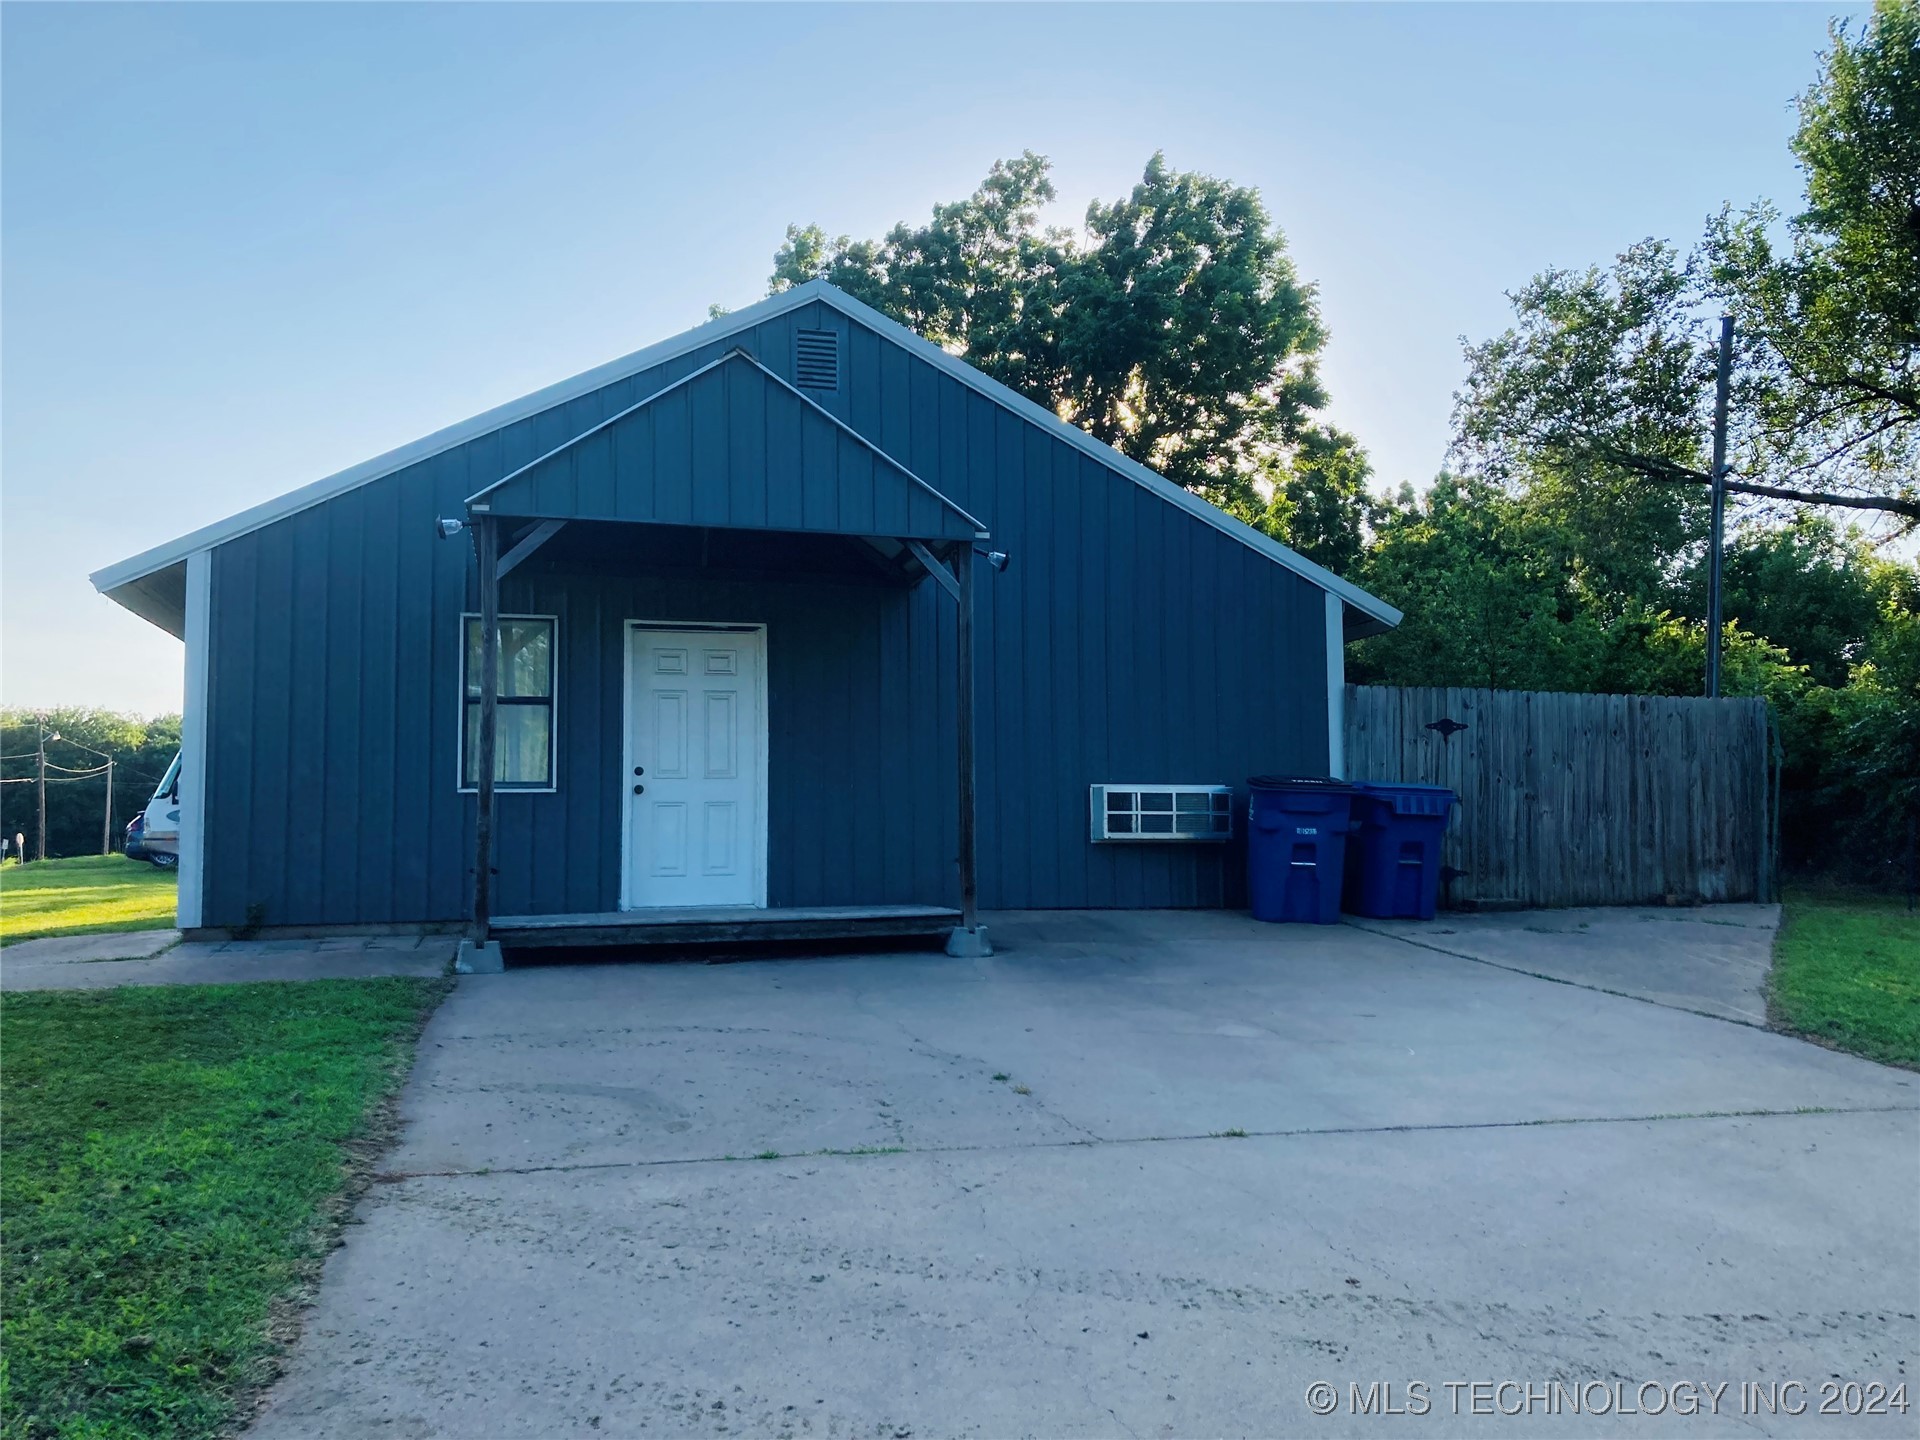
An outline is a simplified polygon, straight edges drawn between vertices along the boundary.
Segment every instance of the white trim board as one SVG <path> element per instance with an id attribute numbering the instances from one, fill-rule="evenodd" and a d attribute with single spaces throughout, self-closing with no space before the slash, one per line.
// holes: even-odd
<path id="1" fill-rule="evenodd" d="M 963 360 L 824 282 L 814 282 L 826 291 L 818 297 L 988 398 L 999 403 L 1157 495 L 1299 575 L 1385 627 L 1397 627 L 1403 613 L 1121 453 L 1034 402 L 971 367 Z"/>
<path id="2" fill-rule="evenodd" d="M 1344 621 L 1341 600 L 1329 591 L 1325 601 L 1325 629 L 1328 747 L 1328 775 L 1335 779 L 1347 779 L 1344 747 L 1345 701 L 1344 644 Z"/>
<path id="3" fill-rule="evenodd" d="M 910 351 L 953 378 L 1331 594 L 1382 628 L 1399 624 L 1401 612 L 1115 450 L 828 283 L 816 280 L 775 295 L 674 337 L 555 384 L 95 572 L 90 578 L 96 589 L 105 594 L 199 552 L 251 532 L 454 447 L 812 303 L 821 302 Z"/>
<path id="4" fill-rule="evenodd" d="M 185 666 L 179 787 L 180 815 L 176 928 L 198 929 L 203 923 L 205 877 L 206 779 L 208 773 L 210 680 L 210 631 L 212 576 L 212 552 L 200 551 L 186 560 Z"/>
<path id="5" fill-rule="evenodd" d="M 795 291 L 786 291 L 669 339 L 593 368 L 215 522 L 93 573 L 90 581 L 103 593 L 184 559 L 187 555 L 235 539 L 511 424 L 563 404 L 793 309 Z"/>

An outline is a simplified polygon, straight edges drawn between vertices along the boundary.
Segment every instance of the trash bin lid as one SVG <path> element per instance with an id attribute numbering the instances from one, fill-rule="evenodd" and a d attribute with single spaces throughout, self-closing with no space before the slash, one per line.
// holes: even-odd
<path id="1" fill-rule="evenodd" d="M 1344 781 L 1321 776 L 1294 776 L 1269 774 L 1250 777 L 1247 783 L 1252 790 L 1290 790 L 1309 793 L 1351 793 L 1355 787 Z"/>
<path id="2" fill-rule="evenodd" d="M 1403 815 L 1445 815 L 1458 800 L 1457 794 L 1448 787 L 1415 783 L 1354 781 L 1352 787 L 1358 794 L 1375 797 L 1391 804 L 1395 813 Z"/>

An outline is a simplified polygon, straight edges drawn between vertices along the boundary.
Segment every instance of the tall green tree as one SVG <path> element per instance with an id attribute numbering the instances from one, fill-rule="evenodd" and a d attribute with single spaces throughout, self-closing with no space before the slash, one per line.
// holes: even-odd
<path id="1" fill-rule="evenodd" d="M 1058 303 L 1050 282 L 1067 257 L 1065 237 L 1039 227 L 1040 208 L 1057 198 L 1046 159 L 1029 151 L 1016 159 L 997 161 L 976 191 L 964 200 L 938 205 L 926 225 L 897 224 L 880 240 L 831 239 L 819 225 L 788 225 L 785 241 L 775 254 L 770 294 L 815 279 L 825 279 L 934 342 L 965 356 L 976 368 L 1052 409 L 1059 407 Z"/>
<path id="2" fill-rule="evenodd" d="M 1506 484 L 1524 483 L 1538 467 L 1587 483 L 1706 487 L 1718 313 L 1725 308 L 1738 322 L 1729 490 L 1762 501 L 1876 512 L 1906 530 L 1920 524 L 1920 82 L 1920 0 L 1882 0 L 1859 31 L 1837 24 L 1817 82 L 1801 97 L 1793 148 L 1806 180 L 1805 206 L 1785 224 L 1785 247 L 1775 242 L 1781 218 L 1768 203 L 1721 213 L 1691 257 L 1653 239 L 1634 246 L 1606 268 L 1545 271 L 1512 296 L 1515 324 L 1502 334 L 1467 349 L 1468 379 L 1455 400 L 1459 455 L 1465 467 Z"/>
<path id="3" fill-rule="evenodd" d="M 1774 641 L 1820 685 L 1845 686 L 1854 667 L 1869 658 L 1870 648 L 1892 605 L 1896 611 L 1916 578 L 1913 568 L 1883 558 L 1858 534 L 1843 532 L 1824 516 L 1803 512 L 1784 525 L 1745 526 L 1728 540 L 1724 568 L 1724 609 L 1729 622 Z M 1703 555 L 1684 577 L 1678 608 L 1691 617 L 1706 614 L 1706 568 Z"/>
<path id="4" fill-rule="evenodd" d="M 1356 437 L 1333 426 L 1316 426 L 1301 436 L 1296 444 L 1271 457 L 1261 488 L 1269 497 L 1264 508 L 1240 515 L 1257 528 L 1281 538 L 1306 557 L 1341 575 L 1353 574 L 1360 567 L 1368 542 L 1370 525 L 1380 511 L 1369 490 L 1372 474 L 1371 463 Z"/>
<path id="5" fill-rule="evenodd" d="M 1881 0 L 1863 28 L 1835 24 L 1821 77 L 1799 100 L 1799 125 L 1790 146 L 1806 177 L 1805 208 L 1784 222 L 1771 203 L 1724 211 L 1710 226 L 1701 257 L 1710 294 L 1734 311 L 1749 338 L 1742 354 L 1750 393 L 1749 445 L 1755 469 L 1785 485 L 1815 489 L 1871 509 L 1873 499 L 1908 501 L 1896 513 L 1920 520 L 1920 2 Z"/>
<path id="6" fill-rule="evenodd" d="M 1443 475 L 1422 495 L 1407 489 L 1379 509 L 1375 539 L 1359 577 L 1364 585 L 1403 610 L 1406 618 L 1395 631 L 1363 643 L 1355 653 L 1351 675 L 1362 682 L 1525 689 L 1590 689 L 1603 622 L 1582 602 L 1573 582 L 1575 545 L 1566 531 L 1529 512 L 1524 502 L 1479 477 Z"/>
<path id="7" fill-rule="evenodd" d="M 1517 494 L 1480 477 L 1444 475 L 1424 495 L 1405 491 L 1376 510 L 1374 542 L 1358 567 L 1357 579 L 1407 614 L 1400 628 L 1358 646 L 1349 673 L 1361 682 L 1613 693 L 1698 694 L 1703 671 L 1706 633 L 1703 614 L 1691 605 L 1698 576 L 1671 552 L 1636 555 L 1642 537 L 1660 532 L 1660 516 L 1625 514 L 1617 534 L 1602 506 L 1588 507 L 1577 488 L 1542 484 Z M 1857 660 L 1878 626 L 1877 611 L 1900 569 L 1811 520 L 1799 527 L 1800 543 L 1779 543 L 1773 530 L 1739 536 L 1723 642 L 1726 692 L 1793 700 L 1812 680 L 1803 651 L 1838 642 Z M 1847 684 L 1850 660 L 1840 657 L 1819 672 L 1826 680 Z M 1769 585 L 1793 596 L 1789 605 L 1773 606 Z"/>
<path id="8" fill-rule="evenodd" d="M 1311 286 L 1299 278 L 1280 233 L 1256 191 L 1198 173 L 1177 171 L 1156 154 L 1126 198 L 1090 204 L 1081 234 L 1041 227 L 1039 214 L 1056 196 L 1046 159 L 1031 152 L 997 163 L 971 197 L 936 207 L 926 224 L 898 224 L 876 241 L 829 236 L 819 225 L 789 226 L 770 281 L 773 292 L 823 277 L 1136 460 L 1270 530 L 1311 511 L 1314 542 L 1330 554 L 1352 556 L 1364 512 L 1364 456 L 1353 439 L 1327 426 L 1317 359 L 1326 339 Z M 1273 505 L 1277 488 L 1298 491 L 1295 502 Z"/>

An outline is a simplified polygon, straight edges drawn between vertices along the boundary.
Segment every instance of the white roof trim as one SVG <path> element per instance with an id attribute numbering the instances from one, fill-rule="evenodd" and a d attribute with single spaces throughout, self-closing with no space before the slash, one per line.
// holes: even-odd
<path id="1" fill-rule="evenodd" d="M 1047 430 L 1098 461 L 1292 571 L 1387 627 L 1398 626 L 1403 613 L 1148 468 L 981 372 L 954 355 L 834 287 L 814 281 L 825 289 L 819 298 L 913 352 L 962 383 Z"/>
<path id="2" fill-rule="evenodd" d="M 103 593 L 258 529 L 522 419 L 544 411 L 815 301 L 824 302 L 914 353 L 959 382 L 1007 408 L 1201 520 L 1334 595 L 1359 612 L 1389 627 L 1399 624 L 1401 612 L 1124 455 L 825 281 L 811 281 L 689 330 L 680 335 L 589 370 L 95 572 L 90 581 Z"/>
<path id="3" fill-rule="evenodd" d="M 104 592 L 180 561 L 192 553 L 220 545 L 511 424 L 580 397 L 785 312 L 815 297 L 796 300 L 791 290 L 713 320 L 680 335 L 599 366 L 208 525 L 92 574 L 95 589 Z"/>

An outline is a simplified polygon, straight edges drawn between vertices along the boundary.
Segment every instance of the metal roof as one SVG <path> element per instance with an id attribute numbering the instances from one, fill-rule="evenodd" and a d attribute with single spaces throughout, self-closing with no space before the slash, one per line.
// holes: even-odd
<path id="1" fill-rule="evenodd" d="M 955 379 L 1075 447 L 1101 463 L 1338 598 L 1369 621 L 1366 630 L 1395 627 L 1403 616 L 1397 609 L 1122 454 L 825 281 L 812 281 L 718 318 L 672 338 L 584 372 L 243 511 L 93 573 L 93 586 L 129 609 L 171 630 L 150 595 L 155 586 L 139 584 L 195 554 L 252 532 L 455 447 L 804 306 L 822 302 L 899 345 Z"/>

